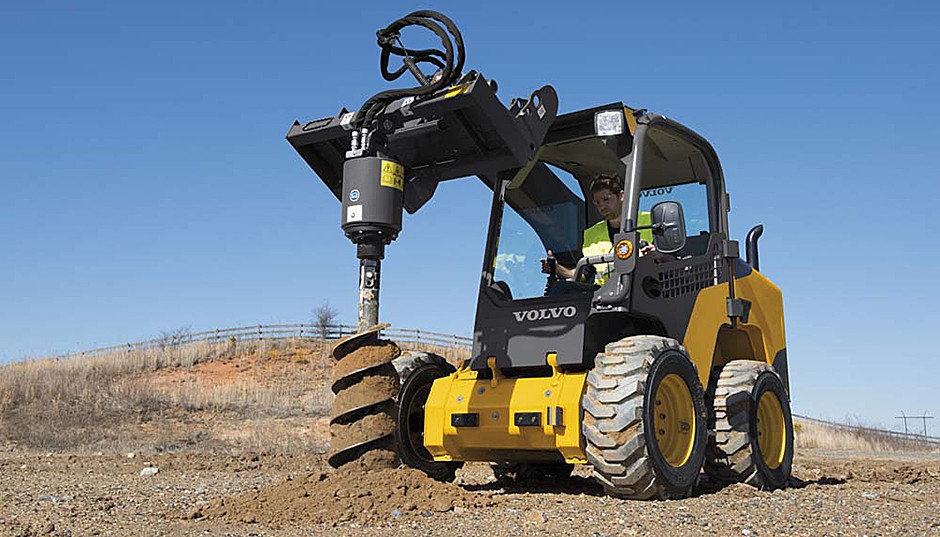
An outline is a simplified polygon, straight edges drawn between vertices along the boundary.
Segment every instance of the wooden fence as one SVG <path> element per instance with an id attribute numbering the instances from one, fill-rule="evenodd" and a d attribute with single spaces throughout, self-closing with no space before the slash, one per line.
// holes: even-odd
<path id="1" fill-rule="evenodd" d="M 107 354 L 173 346 L 196 342 L 257 341 L 300 338 L 307 339 L 334 340 L 357 333 L 357 326 L 337 324 L 322 325 L 312 324 L 301 324 L 256 325 L 195 332 L 179 331 L 146 341 L 111 346 L 63 355 L 59 358 L 76 358 L 97 356 Z M 471 338 L 416 329 L 402 329 L 390 328 L 380 332 L 380 336 L 397 341 L 420 344 L 429 344 L 452 348 L 469 348 L 472 344 Z"/>

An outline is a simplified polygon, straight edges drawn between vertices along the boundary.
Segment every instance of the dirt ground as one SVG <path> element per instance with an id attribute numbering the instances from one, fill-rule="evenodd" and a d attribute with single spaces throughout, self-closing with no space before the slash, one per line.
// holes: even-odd
<path id="1" fill-rule="evenodd" d="M 778 492 L 761 492 L 740 484 L 719 490 L 703 482 L 693 498 L 677 501 L 638 502 L 606 498 L 581 467 L 568 479 L 519 483 L 495 480 L 488 465 L 471 463 L 459 472 L 457 484 L 441 484 L 405 468 L 364 474 L 354 469 L 329 470 L 323 455 L 296 456 L 186 452 L 154 454 L 98 454 L 36 453 L 8 447 L 0 454 L 0 536 L 139 535 L 299 536 L 304 535 L 447 536 L 570 535 L 574 536 L 695 535 L 763 536 L 778 535 L 894 535 L 940 536 L 940 454 L 912 454 L 883 459 L 869 454 L 802 452 L 796 457 L 793 487 Z"/>
<path id="2" fill-rule="evenodd" d="M 719 489 L 703 479 L 692 498 L 676 501 L 629 501 L 606 497 L 583 466 L 570 478 L 521 482 L 495 478 L 488 464 L 473 463 L 459 470 L 456 483 L 438 483 L 411 469 L 388 468 L 366 472 L 351 465 L 329 470 L 326 453 L 330 446 L 331 369 L 319 350 L 299 345 L 231 356 L 213 352 L 189 365 L 129 369 L 135 374 L 104 384 L 90 369 L 131 364 L 145 356 L 120 357 L 97 363 L 39 365 L 8 373 L 9 386 L 22 388 L 20 405 L 0 418 L 0 536 L 302 536 L 313 535 L 420 536 L 476 536 L 557 535 L 595 537 L 636 536 L 765 536 L 884 535 L 940 536 L 940 453 L 896 453 L 888 457 L 868 452 L 797 451 L 791 488 L 770 493 L 739 485 Z M 338 372 L 358 370 L 374 361 L 370 356 L 349 356 Z M 339 398 L 340 409 L 364 404 L 364 395 L 350 392 Z M 49 382 L 60 389 L 29 398 L 22 394 Z M 379 378 L 363 381 L 365 387 L 392 388 Z M 78 403 L 53 405 L 58 400 Z"/>

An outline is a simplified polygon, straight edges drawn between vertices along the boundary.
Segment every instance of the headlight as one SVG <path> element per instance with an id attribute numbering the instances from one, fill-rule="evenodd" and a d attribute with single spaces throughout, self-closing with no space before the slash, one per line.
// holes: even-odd
<path id="1" fill-rule="evenodd" d="M 595 114 L 595 131 L 598 136 L 612 136 L 624 134 L 624 115 L 622 110 L 607 110 L 605 111 L 600 111 Z"/>

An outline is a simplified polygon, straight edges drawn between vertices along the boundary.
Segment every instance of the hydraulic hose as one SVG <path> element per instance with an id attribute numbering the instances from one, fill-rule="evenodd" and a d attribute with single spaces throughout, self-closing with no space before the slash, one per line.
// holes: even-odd
<path id="1" fill-rule="evenodd" d="M 383 77 L 388 81 L 398 80 L 411 66 L 420 84 L 413 88 L 387 90 L 377 93 L 362 104 L 357 115 L 357 128 L 372 127 L 375 118 L 389 103 L 405 97 L 415 97 L 432 94 L 455 83 L 461 76 L 465 58 L 465 49 L 461 33 L 452 20 L 438 12 L 429 10 L 419 10 L 397 20 L 376 32 L 378 44 L 382 50 L 380 58 L 380 66 Z M 409 26 L 418 26 L 428 29 L 440 39 L 443 50 L 437 49 L 409 50 L 401 45 L 400 31 Z M 429 80 L 421 75 L 418 66 L 423 63 L 431 64 L 440 70 L 440 76 Z M 404 65 L 395 71 L 389 71 L 389 62 L 391 55 L 402 56 Z"/>

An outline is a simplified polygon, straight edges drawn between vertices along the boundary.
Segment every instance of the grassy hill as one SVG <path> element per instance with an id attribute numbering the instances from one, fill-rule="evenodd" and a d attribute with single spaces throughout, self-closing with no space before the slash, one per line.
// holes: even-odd
<path id="1" fill-rule="evenodd" d="M 257 341 L 198 342 L 82 358 L 29 360 L 0 367 L 0 446 L 46 451 L 112 452 L 200 450 L 205 451 L 251 451 L 269 453 L 321 452 L 327 450 L 329 438 L 328 419 L 331 406 L 329 344 L 313 338 Z M 938 446 L 908 441 L 864 427 L 841 426 L 796 419 L 796 447 L 830 450 L 879 451 L 935 450 Z M 456 362 L 466 357 L 466 351 L 421 345 L 422 349 L 434 351 Z"/>

